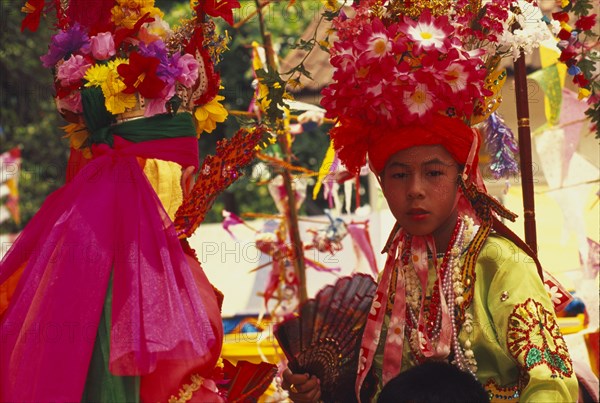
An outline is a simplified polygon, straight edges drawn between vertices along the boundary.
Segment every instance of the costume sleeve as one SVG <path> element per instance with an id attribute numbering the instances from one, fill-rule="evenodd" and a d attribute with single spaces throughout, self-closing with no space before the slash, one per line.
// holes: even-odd
<path id="1" fill-rule="evenodd" d="M 515 361 L 519 367 L 521 392 L 520 402 L 562 402 L 577 401 L 578 385 L 566 344 L 559 330 L 552 304 L 531 258 L 509 241 L 502 239 L 497 239 L 501 255 L 497 257 L 502 260 L 489 288 L 488 305 L 497 332 L 499 344 Z"/>

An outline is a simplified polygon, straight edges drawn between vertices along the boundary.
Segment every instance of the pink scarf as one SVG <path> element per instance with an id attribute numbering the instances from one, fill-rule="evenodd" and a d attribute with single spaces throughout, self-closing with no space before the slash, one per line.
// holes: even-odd
<path id="1" fill-rule="evenodd" d="M 110 371 L 116 375 L 141 375 L 151 373 L 159 360 L 191 359 L 205 355 L 215 340 L 191 272 L 172 224 L 137 162 L 136 157 L 156 158 L 178 162 L 184 166 L 198 164 L 191 152 L 182 157 L 182 149 L 198 146 L 194 137 L 148 141 L 134 144 L 115 136 L 114 150 L 103 144 L 94 148 L 95 159 L 88 163 L 71 182 L 49 196 L 40 210 L 21 234 L 2 262 L 0 273 L 0 284 L 20 267 L 26 266 L 11 303 L 0 324 L 0 347 L 1 401 L 80 401 L 83 392 L 98 325 L 109 281 L 112 274 L 113 290 L 110 361 Z"/>
<path id="2" fill-rule="evenodd" d="M 384 346 L 384 353 L 382 373 L 382 381 L 384 385 L 401 371 L 406 322 L 406 282 L 402 259 L 403 244 L 408 241 L 409 236 L 401 229 L 394 236 L 388 251 L 388 257 L 371 307 L 361 345 L 357 379 L 355 387 L 356 395 L 360 399 L 360 390 L 371 367 L 379 344 L 388 302 L 390 298 L 390 291 L 394 290 L 393 302 L 388 329 Z M 419 340 L 420 350 L 424 357 L 435 357 L 446 358 L 450 352 L 452 334 L 451 333 L 450 313 L 444 297 L 440 292 L 441 325 L 439 339 L 434 343 L 427 335 L 423 306 L 427 287 L 428 268 L 427 247 L 435 254 L 435 247 L 431 236 L 426 237 L 412 237 L 409 258 L 416 271 L 422 289 L 421 302 L 421 309 L 419 313 L 418 328 L 424 331 L 419 333 Z M 395 269 L 397 273 L 394 289 L 390 287 Z M 437 275 L 438 287 L 442 290 L 441 276 Z"/>

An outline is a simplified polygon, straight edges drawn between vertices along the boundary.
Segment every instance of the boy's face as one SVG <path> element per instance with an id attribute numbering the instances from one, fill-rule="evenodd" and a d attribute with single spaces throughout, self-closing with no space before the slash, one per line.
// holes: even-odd
<path id="1" fill-rule="evenodd" d="M 455 223 L 455 204 L 457 193 L 457 179 L 459 172 L 459 167 L 449 152 L 441 146 L 437 145 L 412 147 L 398 152 L 390 157 L 381 175 L 381 181 L 384 195 L 393 214 L 401 226 L 410 234 L 419 236 L 438 233 L 449 227 L 453 228 Z"/>

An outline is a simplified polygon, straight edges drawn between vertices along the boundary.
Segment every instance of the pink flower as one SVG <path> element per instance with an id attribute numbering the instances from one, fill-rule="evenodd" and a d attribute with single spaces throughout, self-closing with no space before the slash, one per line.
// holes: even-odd
<path id="1" fill-rule="evenodd" d="M 177 77 L 177 81 L 187 87 L 191 87 L 198 79 L 199 73 L 199 64 L 197 60 L 190 54 L 185 54 L 177 60 L 177 66 L 181 71 L 181 75 Z"/>
<path id="2" fill-rule="evenodd" d="M 101 60 L 105 60 L 115 55 L 115 45 L 114 40 L 110 32 L 102 32 L 91 38 L 91 48 L 92 54 L 96 59 Z"/>
<path id="3" fill-rule="evenodd" d="M 175 84 L 172 85 L 167 85 L 162 89 L 157 98 L 151 98 L 153 99 L 146 98 L 146 102 L 144 114 L 145 117 L 150 117 L 159 114 L 167 113 L 166 102 L 175 95 Z"/>
<path id="4" fill-rule="evenodd" d="M 56 101 L 57 109 L 62 112 L 65 111 L 69 111 L 77 113 L 81 113 L 82 109 L 81 92 L 77 90 L 67 96 L 63 98 L 56 97 Z"/>
<path id="5" fill-rule="evenodd" d="M 83 56 L 79 55 L 71 55 L 71 57 L 63 63 L 59 65 L 57 72 L 57 79 L 60 81 L 61 85 L 66 87 L 77 84 L 81 81 L 84 76 L 86 71 L 91 65 Z"/>

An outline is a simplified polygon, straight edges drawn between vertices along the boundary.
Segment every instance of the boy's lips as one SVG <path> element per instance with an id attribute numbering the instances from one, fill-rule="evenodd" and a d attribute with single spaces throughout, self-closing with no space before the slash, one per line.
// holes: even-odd
<path id="1" fill-rule="evenodd" d="M 429 213 L 427 210 L 419 208 L 412 208 L 407 211 L 407 215 L 414 220 L 421 220 L 426 218 Z"/>

